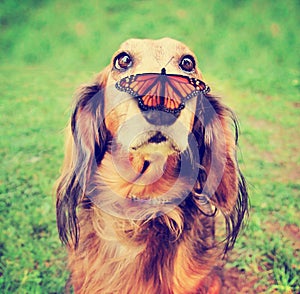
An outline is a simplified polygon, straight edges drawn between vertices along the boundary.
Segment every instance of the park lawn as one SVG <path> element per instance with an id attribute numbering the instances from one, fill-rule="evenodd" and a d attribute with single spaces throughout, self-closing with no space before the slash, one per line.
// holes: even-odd
<path id="1" fill-rule="evenodd" d="M 58 239 L 55 221 L 55 201 L 53 195 L 53 188 L 63 157 L 64 128 L 68 120 L 73 93 L 80 84 L 88 81 L 109 62 L 111 55 L 122 41 L 129 37 L 142 37 L 157 38 L 167 35 L 181 40 L 188 44 L 198 56 L 200 67 L 213 92 L 222 96 L 225 103 L 235 110 L 240 122 L 239 156 L 242 170 L 247 179 L 251 201 L 250 218 L 230 257 L 226 268 L 229 272 L 233 269 L 246 276 L 255 293 L 298 293 L 300 282 L 299 254 L 300 244 L 299 196 L 300 186 L 300 142 L 299 55 L 299 38 L 297 34 L 299 7 L 297 1 L 276 2 L 272 1 L 211 1 L 207 4 L 203 1 L 105 1 L 101 5 L 96 1 L 81 3 L 69 1 L 30 1 L 19 3 L 15 1 L 4 1 L 0 4 L 2 33 L 0 39 L 0 91 L 1 95 L 0 116 L 1 129 L 0 152 L 1 157 L 0 204 L 0 293 L 63 293 L 68 274 L 65 269 L 65 251 Z"/>

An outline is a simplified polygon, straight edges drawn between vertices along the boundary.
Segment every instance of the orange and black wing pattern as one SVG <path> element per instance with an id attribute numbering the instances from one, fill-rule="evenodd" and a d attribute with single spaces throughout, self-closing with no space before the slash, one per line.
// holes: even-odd
<path id="1" fill-rule="evenodd" d="M 162 110 L 167 112 L 176 113 L 183 109 L 186 101 L 191 98 L 200 94 L 201 93 L 206 94 L 211 90 L 203 81 L 186 76 L 173 74 L 167 74 L 163 68 L 161 73 L 147 73 L 131 75 L 122 79 L 116 83 L 116 87 L 118 90 L 126 92 L 134 97 L 138 98 L 139 105 L 142 110 L 155 109 Z"/>

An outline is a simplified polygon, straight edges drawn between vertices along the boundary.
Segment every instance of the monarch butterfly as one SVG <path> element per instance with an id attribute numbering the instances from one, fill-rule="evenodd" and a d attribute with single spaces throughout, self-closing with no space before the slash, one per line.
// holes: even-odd
<path id="1" fill-rule="evenodd" d="M 177 113 L 185 107 L 185 101 L 201 93 L 205 94 L 209 92 L 210 88 L 201 80 L 182 75 L 172 74 L 166 74 L 165 68 L 162 68 L 161 73 L 146 73 L 131 75 L 120 80 L 115 85 L 118 90 L 126 92 L 138 99 L 139 106 L 143 110 L 156 109 L 172 113 Z"/>

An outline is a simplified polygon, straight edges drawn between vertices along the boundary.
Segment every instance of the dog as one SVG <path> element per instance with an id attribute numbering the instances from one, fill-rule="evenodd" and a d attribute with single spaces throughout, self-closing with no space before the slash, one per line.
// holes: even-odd
<path id="1" fill-rule="evenodd" d="M 75 293 L 160 293 L 219 293 L 223 284 L 215 269 L 217 262 L 234 244 L 248 213 L 248 196 L 245 180 L 239 168 L 236 155 L 238 134 L 238 124 L 234 113 L 215 96 L 209 93 L 210 89 L 204 80 L 194 53 L 184 43 L 168 38 L 158 40 L 142 39 L 131 39 L 124 42 L 113 56 L 109 65 L 97 75 L 92 83 L 83 86 L 78 90 L 67 133 L 65 159 L 57 187 L 57 222 L 60 239 L 67 245 L 70 281 Z M 220 236 L 221 226 L 215 226 L 217 216 L 223 218 L 224 234 Z"/>

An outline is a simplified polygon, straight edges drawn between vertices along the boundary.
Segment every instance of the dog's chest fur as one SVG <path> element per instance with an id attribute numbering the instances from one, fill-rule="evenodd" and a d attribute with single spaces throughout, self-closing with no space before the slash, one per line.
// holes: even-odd
<path id="1" fill-rule="evenodd" d="M 188 289 L 193 283 L 193 275 L 199 280 L 199 275 L 205 275 L 210 269 L 205 266 L 206 261 L 211 259 L 214 255 L 214 243 L 213 218 L 202 217 L 197 208 L 191 195 L 180 206 L 177 211 L 142 223 L 129 221 L 119 220 L 108 215 L 103 216 L 99 211 L 91 206 L 88 212 L 84 210 L 80 215 L 80 227 L 85 229 L 80 230 L 81 239 L 77 251 L 70 251 L 72 263 L 76 264 L 77 271 L 73 273 L 72 278 L 75 288 L 81 293 L 88 293 L 88 289 L 99 289 L 99 293 L 106 293 L 105 289 L 114 289 L 114 293 L 172 293 L 171 289 L 178 288 Z M 85 284 L 76 284 L 78 274 L 78 281 L 82 281 L 81 274 L 86 276 Z M 132 285 L 140 285 L 135 289 L 131 289 Z"/>

